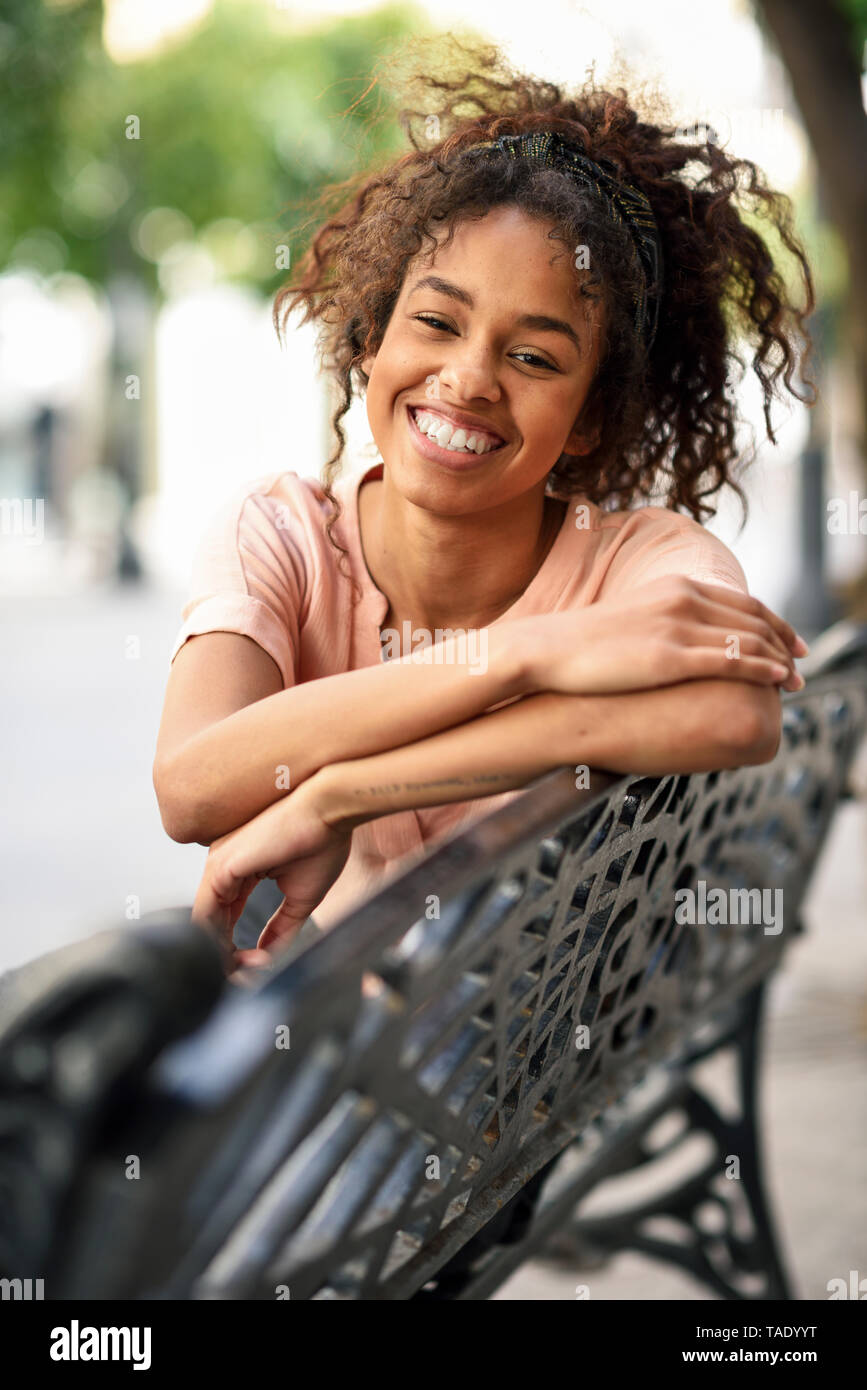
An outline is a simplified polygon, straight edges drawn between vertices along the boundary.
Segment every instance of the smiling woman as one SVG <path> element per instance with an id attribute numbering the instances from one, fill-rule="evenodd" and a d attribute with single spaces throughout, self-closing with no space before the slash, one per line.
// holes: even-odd
<path id="1" fill-rule="evenodd" d="M 325 928 L 466 822 L 516 797 L 532 778 L 563 764 L 645 774 L 709 770 L 771 759 L 780 737 L 780 690 L 801 687 L 793 660 L 807 649 L 790 627 L 752 595 L 735 556 L 700 524 L 720 487 L 733 486 L 735 406 L 727 393 L 734 332 L 752 334 L 765 403 L 798 361 L 794 342 L 812 303 L 812 281 L 783 200 L 753 180 L 805 277 L 807 309 L 792 305 L 766 247 L 735 206 L 742 162 L 637 116 L 624 97 L 587 85 L 577 95 L 511 72 L 490 48 L 471 53 L 465 80 L 427 78 L 426 113 L 445 90 L 438 143 L 417 140 L 405 111 L 412 151 L 372 174 L 365 173 L 317 233 L 296 283 L 277 295 L 275 322 L 299 303 L 321 324 L 323 359 L 343 391 L 334 422 L 339 443 L 320 482 L 291 470 L 249 482 L 214 519 L 197 555 L 190 598 L 175 643 L 153 774 L 164 825 L 173 838 L 211 845 L 194 916 L 231 934 L 262 874 L 273 877 L 283 899 L 259 937 L 267 948 L 293 935 L 312 912 Z M 339 421 L 360 389 L 382 460 L 357 478 L 337 478 L 344 437 Z M 383 633 L 409 634 L 413 641 L 382 661 Z M 484 633 L 485 663 L 468 662 L 472 632 Z M 708 165 L 699 188 L 683 172 L 694 161 Z M 454 114 L 472 90 L 475 115 Z M 644 505 L 656 489 L 667 506 Z M 416 633 L 436 634 L 415 651 Z"/>
<path id="2" fill-rule="evenodd" d="M 563 247 L 550 240 L 548 226 L 516 207 L 502 207 L 479 220 L 462 222 L 450 244 L 435 249 L 436 275 L 407 274 L 377 353 L 364 358 L 369 423 L 386 466 L 382 485 L 362 501 L 366 563 L 378 588 L 389 595 L 392 613 L 432 628 L 440 623 L 475 628 L 499 617 L 536 575 L 545 554 L 542 543 L 554 519 L 562 523 L 563 507 L 544 503 L 549 475 L 565 451 L 578 456 L 593 448 L 593 438 L 577 423 L 598 366 L 601 333 L 580 294 L 581 280 Z M 462 426 L 482 448 L 455 452 L 450 441 L 466 444 Z M 422 433 L 415 416 L 422 410 L 434 418 L 430 429 Z"/>

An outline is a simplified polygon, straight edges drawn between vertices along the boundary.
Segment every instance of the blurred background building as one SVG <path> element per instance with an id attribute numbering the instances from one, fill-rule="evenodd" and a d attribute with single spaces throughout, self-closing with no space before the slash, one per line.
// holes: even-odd
<path id="1" fill-rule="evenodd" d="M 777 446 L 767 443 L 758 385 L 750 372 L 737 388 L 759 455 L 746 481 L 751 517 L 742 531 L 736 502 L 724 502 L 712 527 L 738 554 L 753 591 L 811 635 L 844 612 L 865 616 L 867 325 L 864 68 L 867 0 L 714 0 L 699 9 L 687 0 L 536 1 L 531 7 L 476 0 L 382 7 L 356 0 L 6 0 L 0 19 L 0 521 L 0 612 L 4 629 L 1 971 L 92 931 L 167 905 L 191 903 L 207 850 L 173 844 L 162 830 L 150 773 L 169 659 L 199 534 L 222 500 L 243 481 L 286 468 L 317 477 L 331 449 L 332 396 L 317 367 L 313 329 L 294 324 L 282 349 L 270 320 L 273 296 L 306 246 L 320 188 L 402 145 L 402 135 L 371 72 L 404 35 L 463 31 L 495 39 L 518 66 L 560 82 L 616 78 L 619 62 L 663 89 L 686 132 L 706 123 L 720 143 L 755 161 L 790 198 L 816 274 L 820 308 L 814 320 L 821 406 L 780 405 L 774 418 Z M 815 1085 L 811 1107 L 828 1105 L 824 1157 L 845 1169 L 842 1193 L 800 1184 L 787 1167 L 774 1192 L 797 1217 L 802 1250 L 827 1223 L 803 1277 L 815 1297 L 856 1258 L 845 1237 L 864 1213 L 865 1099 L 828 1082 L 867 1051 L 867 954 L 855 921 L 865 897 L 863 806 L 843 809 L 812 899 L 814 937 L 800 947 L 779 990 L 780 1073 L 772 1072 L 780 1154 L 797 1150 L 797 1087 Z M 696 1297 L 685 1282 L 622 1272 L 599 1284 L 601 1297 Z M 349 468 L 363 467 L 373 454 L 363 402 L 348 415 Z M 568 1281 L 547 1283 L 535 1273 L 506 1296 L 569 1297 Z M 791 1066 L 793 1010 L 808 1030 Z"/>

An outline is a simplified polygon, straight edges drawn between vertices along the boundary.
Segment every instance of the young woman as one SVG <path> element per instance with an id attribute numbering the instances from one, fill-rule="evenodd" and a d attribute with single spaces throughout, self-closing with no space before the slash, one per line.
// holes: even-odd
<path id="1" fill-rule="evenodd" d="M 323 360 L 343 393 L 333 422 L 339 444 L 319 482 L 292 469 L 249 482 L 215 518 L 198 551 L 190 600 L 173 651 L 153 777 L 165 829 L 175 840 L 211 845 L 192 915 L 230 937 L 257 880 L 271 876 L 284 897 L 252 952 L 235 952 L 235 963 L 256 963 L 300 929 L 325 928 L 448 835 L 518 795 L 527 782 L 563 764 L 648 775 L 709 770 L 771 760 L 780 740 L 780 691 L 801 688 L 793 659 L 807 652 L 803 639 L 752 595 L 732 553 L 703 528 L 711 496 L 736 482 L 735 412 L 728 373 L 739 340 L 751 342 L 771 439 L 769 406 L 780 376 L 789 392 L 814 298 L 810 268 L 792 228 L 789 201 L 765 188 L 754 165 L 639 118 L 625 96 L 586 85 L 576 95 L 512 72 L 490 48 L 471 53 L 465 79 L 427 77 L 426 113 L 401 112 L 411 147 L 403 157 L 336 190 L 342 203 L 317 231 L 297 284 L 280 290 L 273 313 L 279 330 L 296 304 L 321 323 Z M 340 420 L 360 389 L 381 460 L 360 477 L 337 479 L 345 440 Z M 756 227 L 738 210 L 744 176 L 804 281 L 806 304 L 799 310 Z"/>

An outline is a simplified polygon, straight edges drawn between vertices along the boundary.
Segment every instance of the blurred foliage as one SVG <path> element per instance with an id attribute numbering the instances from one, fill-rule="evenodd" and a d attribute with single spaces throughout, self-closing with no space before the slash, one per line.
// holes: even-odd
<path id="1" fill-rule="evenodd" d="M 818 190 L 811 172 L 792 193 L 796 209 L 797 231 L 804 245 L 814 278 L 817 300 L 817 312 L 822 312 L 826 353 L 831 354 L 843 350 L 846 331 L 843 321 L 851 286 L 850 263 L 851 249 L 841 231 L 820 208 Z M 841 24 L 845 43 L 852 60 L 850 79 L 856 83 L 864 70 L 867 51 L 867 0 L 823 0 L 828 10 L 827 23 Z M 756 228 L 772 246 L 772 253 L 790 290 L 799 293 L 800 271 L 774 232 L 756 224 Z M 777 48 L 777 41 L 767 21 L 761 0 L 750 0 L 750 9 L 766 42 L 773 48 Z"/>
<path id="2" fill-rule="evenodd" d="M 838 9 L 848 20 L 850 27 L 852 53 L 860 67 L 863 61 L 864 47 L 867 42 L 867 0 L 834 0 Z"/>
<path id="3" fill-rule="evenodd" d="M 270 294 L 286 277 L 285 255 L 278 269 L 276 248 L 287 245 L 296 264 L 317 224 L 311 208 L 322 189 L 403 148 L 403 136 L 371 77 L 379 59 L 394 49 L 404 35 L 426 33 L 427 22 L 417 10 L 399 6 L 293 33 L 290 12 L 275 5 L 219 0 L 204 21 L 141 60 L 116 65 L 102 47 L 103 0 L 4 0 L 0 25 L 0 68 L 4 89 L 0 144 L 0 266 L 12 256 L 47 272 L 67 268 L 102 284 L 115 270 L 131 271 L 154 290 L 159 284 L 157 260 L 172 261 L 172 247 L 195 239 L 216 260 L 223 274 Z M 845 254 L 825 225 L 818 222 L 806 188 L 796 194 L 799 224 L 824 295 L 837 302 L 846 292 Z M 867 0 L 833 0 L 849 18 L 859 59 L 867 36 Z M 766 221 L 755 219 L 788 280 L 794 273 Z M 137 118 L 140 138 L 127 138 L 131 117 Z"/>
<path id="4" fill-rule="evenodd" d="M 804 185 L 792 198 L 795 210 L 794 233 L 802 245 L 812 273 L 817 305 L 826 311 L 825 350 L 837 349 L 840 329 L 837 315 L 845 302 L 849 283 L 849 276 L 845 242 L 833 224 L 818 217 L 814 198 Z M 763 239 L 784 287 L 787 300 L 802 309 L 806 307 L 806 290 L 801 264 L 785 245 L 777 228 L 764 211 L 742 206 L 740 213 L 742 220 Z M 726 316 L 736 335 L 743 334 L 745 327 L 752 338 L 755 332 L 750 322 L 739 312 L 730 312 Z M 812 319 L 807 323 L 808 331 L 812 332 Z"/>
<path id="5" fill-rule="evenodd" d="M 304 248 L 311 201 L 328 185 L 401 148 L 403 137 L 378 88 L 369 91 L 373 68 L 404 34 L 425 32 L 424 19 L 409 7 L 392 7 L 300 33 L 291 31 L 291 10 L 220 0 L 199 26 L 141 60 L 116 65 L 102 46 L 102 0 L 4 0 L 0 30 L 0 65 L 4 90 L 0 148 L 0 264 L 25 261 L 48 273 L 65 268 L 102 284 L 115 271 L 133 272 L 155 290 L 159 282 L 156 261 L 175 241 L 199 238 L 227 275 L 269 293 L 287 277 L 285 262 L 277 269 L 276 247 L 288 244 L 294 265 Z"/>

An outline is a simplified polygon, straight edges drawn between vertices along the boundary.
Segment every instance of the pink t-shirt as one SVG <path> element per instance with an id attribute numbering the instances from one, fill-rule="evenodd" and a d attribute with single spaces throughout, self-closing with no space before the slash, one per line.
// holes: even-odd
<path id="1" fill-rule="evenodd" d="M 381 462 L 360 473 L 340 479 L 334 489 L 344 511 L 332 530 L 349 555 L 342 559 L 325 532 L 331 509 L 318 480 L 287 471 L 250 481 L 215 514 L 199 544 L 194 560 L 190 595 L 169 661 L 190 636 L 218 630 L 250 636 L 272 657 L 287 687 L 381 662 L 381 631 L 389 605 L 386 596 L 375 586 L 364 562 L 358 523 L 358 492 L 363 479 L 383 477 Z M 677 573 L 748 592 L 743 570 L 727 547 L 692 519 L 652 505 L 632 511 L 605 511 L 581 498 L 573 498 L 542 566 L 519 599 L 494 622 L 589 605 L 599 599 L 637 589 L 660 576 Z M 467 824 L 524 794 L 519 790 L 421 810 L 396 812 L 357 827 L 345 868 L 314 913 L 316 921 L 324 929 Z M 362 599 L 352 608 L 353 589 L 344 573 L 347 567 L 362 590 Z"/>

